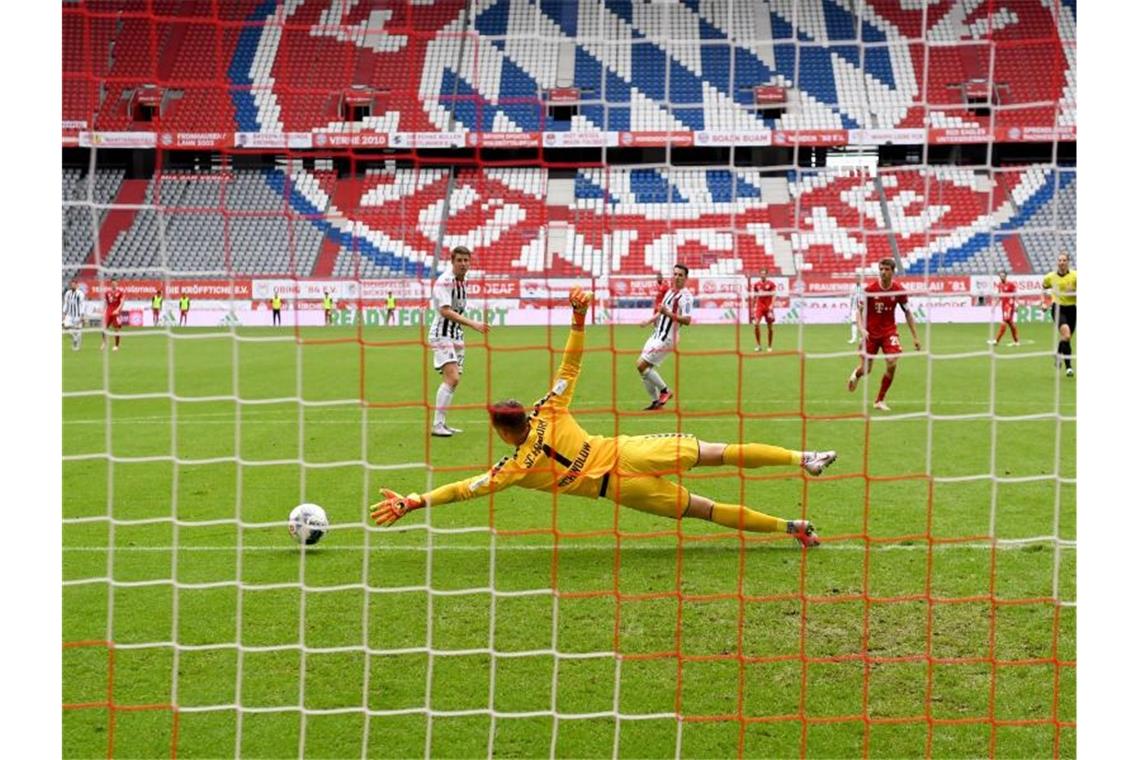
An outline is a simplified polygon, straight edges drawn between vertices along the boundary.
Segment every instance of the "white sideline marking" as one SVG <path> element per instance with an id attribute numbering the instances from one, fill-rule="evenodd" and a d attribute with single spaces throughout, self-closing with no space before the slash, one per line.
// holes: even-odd
<path id="1" fill-rule="evenodd" d="M 436 543 L 432 547 L 422 546 L 397 546 L 387 545 L 319 546 L 303 550 L 309 553 L 376 551 L 383 552 L 425 552 L 450 551 L 492 553 L 492 546 L 464 545 L 443 545 Z M 1021 549 L 1031 545 L 1054 544 L 1063 549 L 1076 549 L 1076 541 L 1044 536 L 1021 539 L 1004 539 L 996 541 L 996 548 L 1003 550 Z M 169 552 L 173 550 L 195 552 L 235 552 L 238 546 L 141 546 L 113 547 L 116 552 Z M 554 544 L 516 544 L 502 543 L 493 548 L 493 553 L 552 551 Z M 684 547 L 684 552 L 740 552 L 740 544 L 718 545 L 694 542 Z M 596 551 L 617 550 L 616 544 L 592 544 L 569 543 L 558 545 L 558 552 Z M 620 552 L 676 551 L 676 544 L 650 544 L 632 543 L 621 547 Z M 958 550 L 989 550 L 995 546 L 988 543 L 935 543 L 935 551 Z M 279 546 L 242 546 L 242 552 L 287 552 L 297 554 L 303 552 L 299 545 L 284 544 Z M 873 551 L 927 551 L 928 545 L 924 543 L 909 544 L 871 544 Z M 823 544 L 823 551 L 866 551 L 866 545 L 856 540 Z M 64 552 L 105 552 L 112 547 L 98 546 L 63 546 Z"/>
<path id="2" fill-rule="evenodd" d="M 238 412 L 185 413 L 180 411 L 176 416 L 179 423 L 237 425 Z M 294 409 L 274 414 L 256 415 L 244 410 L 241 414 L 241 424 L 297 424 L 297 414 Z M 361 424 L 363 407 L 342 415 L 324 414 L 325 419 L 304 419 L 305 426 Z M 386 410 L 385 419 L 368 419 L 368 425 L 404 425 L 410 419 L 417 419 L 429 413 L 429 407 L 416 407 L 413 414 L 402 415 L 394 410 Z M 176 415 L 155 415 L 127 416 L 111 415 L 112 424 L 126 423 L 139 424 L 170 424 Z M 808 405 L 861 410 L 864 405 L 860 399 L 813 399 Z M 988 412 L 991 405 L 989 401 L 946 400 L 938 402 L 937 406 L 975 408 Z M 1000 402 L 1002 409 L 1042 409 L 1048 405 L 1029 402 Z M 107 420 L 106 415 L 95 418 L 63 419 L 64 425 L 104 424 Z M 918 406 L 924 402 L 914 399 L 891 399 L 895 407 Z M 685 396 L 684 401 L 694 404 L 722 404 L 725 399 L 696 399 Z M 770 404 L 798 405 L 801 399 L 765 399 Z M 1065 411 L 1076 409 L 1076 403 L 1066 401 L 1058 406 Z M 579 398 L 579 406 L 592 406 L 591 402 Z M 1047 408 L 1042 414 L 1056 414 L 1055 408 Z M 239 406 L 247 403 L 234 401 Z M 194 403 L 189 400 L 180 403 Z"/>

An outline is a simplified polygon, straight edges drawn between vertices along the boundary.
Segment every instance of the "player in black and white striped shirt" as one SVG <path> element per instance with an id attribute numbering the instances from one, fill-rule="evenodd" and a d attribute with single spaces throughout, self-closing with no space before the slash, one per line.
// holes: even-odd
<path id="1" fill-rule="evenodd" d="M 440 437 L 449 437 L 462 430 L 446 425 L 446 413 L 462 374 L 465 353 L 463 327 L 468 327 L 480 333 L 487 333 L 489 329 L 487 325 L 464 316 L 466 305 L 466 285 L 465 278 L 470 266 L 471 252 L 466 247 L 458 246 L 451 251 L 451 268 L 440 275 L 433 286 L 432 297 L 435 316 L 429 330 L 428 338 L 434 354 L 434 368 L 441 373 L 442 380 L 437 392 L 433 424 L 431 434 Z"/>
<path id="2" fill-rule="evenodd" d="M 681 326 L 690 324 L 694 297 L 686 286 L 689 270 L 685 265 L 676 264 L 673 270 L 673 286 L 665 296 L 657 310 L 657 315 L 653 321 L 653 332 L 646 341 L 636 366 L 651 401 L 646 410 L 655 410 L 663 408 L 667 401 L 674 395 L 660 376 L 656 368 L 677 345 Z"/>
<path id="3" fill-rule="evenodd" d="M 81 330 L 83 323 L 85 308 L 85 293 L 79 289 L 76 280 L 72 279 L 69 283 L 69 288 L 64 292 L 62 309 L 63 327 L 70 333 L 73 351 L 78 351 L 81 345 L 82 335 Z"/>

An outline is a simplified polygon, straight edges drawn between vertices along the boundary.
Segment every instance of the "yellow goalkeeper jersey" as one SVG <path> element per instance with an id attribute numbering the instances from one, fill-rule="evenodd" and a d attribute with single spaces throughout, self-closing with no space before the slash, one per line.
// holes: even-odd
<path id="1" fill-rule="evenodd" d="M 618 460 L 617 438 L 588 434 L 577 422 L 568 409 L 580 370 L 585 333 L 581 327 L 573 327 L 570 332 L 556 379 L 551 390 L 535 403 L 530 414 L 530 431 L 526 441 L 517 447 L 513 454 L 504 457 L 485 473 L 439 487 L 423 496 L 430 505 L 438 505 L 478 497 L 513 486 L 597 498 Z"/>

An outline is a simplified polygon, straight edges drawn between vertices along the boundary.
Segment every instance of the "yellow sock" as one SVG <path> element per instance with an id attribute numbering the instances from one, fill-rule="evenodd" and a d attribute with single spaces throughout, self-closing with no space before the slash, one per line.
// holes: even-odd
<path id="1" fill-rule="evenodd" d="M 714 503 L 710 517 L 713 522 L 726 527 L 753 532 L 787 532 L 787 521 L 753 510 L 741 505 L 731 504 Z"/>
<path id="2" fill-rule="evenodd" d="M 802 452 L 795 451 L 765 444 L 753 443 L 745 444 L 728 444 L 725 449 L 724 456 L 724 464 L 750 468 L 778 465 L 800 465 L 802 460 Z"/>

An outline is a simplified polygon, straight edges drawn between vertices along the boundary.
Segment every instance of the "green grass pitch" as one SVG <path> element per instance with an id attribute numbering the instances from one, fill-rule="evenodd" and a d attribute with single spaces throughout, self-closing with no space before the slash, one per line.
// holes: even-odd
<path id="1" fill-rule="evenodd" d="M 592 326 L 574 406 L 584 427 L 599 434 L 688 431 L 704 439 L 838 449 L 841 457 L 825 478 L 807 480 L 796 470 L 700 469 L 684 477 L 691 490 L 786 517 L 810 515 L 826 543 L 806 555 L 785 537 L 747 537 L 697 520 L 674 523 L 596 502 L 520 490 L 413 514 L 385 532 L 368 525 L 367 508 L 381 485 L 406 493 L 477 472 L 508 451 L 489 430 L 482 404 L 508 395 L 529 402 L 547 390 L 567 328 L 501 328 L 473 341 L 449 423 L 466 431 L 450 441 L 425 435 L 438 380 L 416 329 L 333 328 L 291 331 L 126 331 L 121 352 L 100 354 L 95 334 L 74 354 L 63 339 L 63 744 L 66 757 L 123 756 L 368 757 L 597 757 L 938 756 L 1075 756 L 1075 381 L 1059 375 L 1044 352 L 1054 343 L 1050 325 L 1026 324 L 1021 348 L 987 349 L 988 326 L 921 325 L 929 354 L 905 353 L 889 398 L 893 414 L 863 416 L 878 387 L 882 361 L 854 395 L 844 387 L 853 362 L 845 326 L 777 326 L 777 354 L 753 354 L 750 328 L 694 326 L 662 372 L 679 397 L 664 413 L 641 413 L 647 399 L 633 366 L 645 331 Z M 301 552 L 284 528 L 289 509 L 305 500 L 324 505 L 335 527 L 314 550 Z"/>

